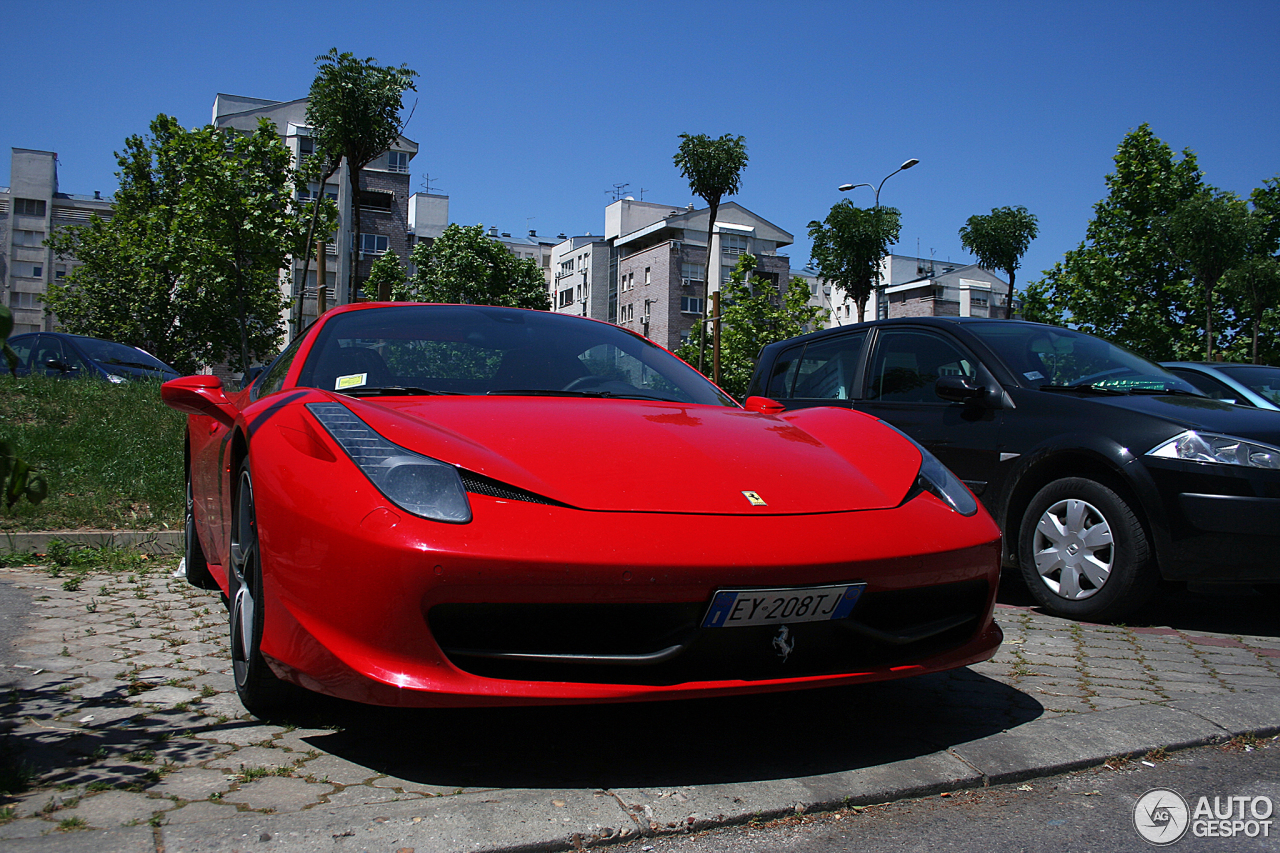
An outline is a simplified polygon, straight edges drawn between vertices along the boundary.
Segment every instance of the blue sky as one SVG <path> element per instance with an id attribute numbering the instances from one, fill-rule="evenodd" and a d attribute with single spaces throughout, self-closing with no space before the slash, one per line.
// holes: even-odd
<path id="1" fill-rule="evenodd" d="M 1280 170 L 1280 2 L 1103 2 L 771 2 L 627 4 L 552 2 L 277 3 L 46 2 L 6 4 L 3 18 L 12 46 L 0 97 L 0 146 L 57 151 L 62 191 L 110 194 L 116 187 L 114 151 L 163 111 L 190 127 L 209 122 L 216 92 L 282 100 L 305 96 L 315 72 L 314 58 L 332 47 L 418 70 L 416 107 L 405 134 L 421 146 L 412 164 L 412 186 L 450 194 L 452 221 L 540 235 L 602 233 L 604 207 L 618 183 L 635 197 L 680 207 L 695 199 L 671 162 L 682 132 L 744 135 L 750 158 L 737 201 L 794 234 L 793 268 L 808 262 L 807 222 L 825 217 L 842 183 L 877 183 L 910 156 L 921 163 L 886 182 L 880 200 L 904 212 L 899 253 L 970 262 L 956 233 L 970 215 L 1021 204 L 1039 217 L 1041 229 L 1018 274 L 1019 285 L 1034 279 L 1080 242 L 1123 135 L 1143 122 L 1176 151 L 1192 148 L 1210 184 L 1244 195 Z M 9 158 L 0 150 L 0 186 L 9 184 Z M 869 207 L 874 195 L 863 187 L 852 198 Z"/>

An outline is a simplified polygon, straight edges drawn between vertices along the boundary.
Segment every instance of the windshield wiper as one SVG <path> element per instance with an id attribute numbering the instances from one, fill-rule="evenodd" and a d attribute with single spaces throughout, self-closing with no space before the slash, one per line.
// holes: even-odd
<path id="1" fill-rule="evenodd" d="M 552 397 L 597 398 L 652 400 L 666 402 L 682 402 L 677 399 L 664 396 L 648 394 L 639 391 L 633 392 L 617 392 L 605 390 L 600 391 L 535 389 L 501 389 L 487 392 L 490 396 L 541 396 Z"/>
<path id="2" fill-rule="evenodd" d="M 1038 388 L 1042 391 L 1059 392 L 1085 392 L 1111 396 L 1122 395 L 1127 392 L 1118 389 L 1101 386 L 1090 383 L 1084 383 L 1072 385 L 1043 385 Z"/>
<path id="3" fill-rule="evenodd" d="M 449 395 L 460 395 L 460 392 L 440 391 L 411 386 L 395 386 L 363 387 L 340 390 L 335 392 L 357 397 L 374 396 L 426 396 Z"/>
<path id="4" fill-rule="evenodd" d="M 153 365 L 142 363 L 126 361 L 122 361 L 117 359 L 110 359 L 102 363 L 119 366 L 125 366 L 161 372 L 161 368 Z"/>
<path id="5" fill-rule="evenodd" d="M 1183 389 L 1167 387 L 1163 388 L 1135 387 L 1127 390 L 1132 394 L 1167 395 L 1176 395 L 1198 397 L 1208 397 L 1204 394 Z"/>

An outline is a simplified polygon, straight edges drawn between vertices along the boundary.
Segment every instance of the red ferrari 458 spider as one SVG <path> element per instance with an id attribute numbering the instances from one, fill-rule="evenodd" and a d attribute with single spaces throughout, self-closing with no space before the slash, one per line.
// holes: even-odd
<path id="1" fill-rule="evenodd" d="M 1002 637 L 991 616 L 999 570 L 999 530 L 965 487 L 918 444 L 877 419 L 846 409 L 812 408 L 789 412 L 759 397 L 742 407 L 680 360 L 647 339 L 610 324 L 559 314 L 480 306 L 365 303 L 332 310 L 296 339 L 246 390 L 229 393 L 215 376 L 180 377 L 163 385 L 164 402 L 188 414 L 186 577 L 227 595 L 235 682 L 244 707 L 261 717 L 279 713 L 303 696 L 302 688 L 367 703 L 397 706 L 460 706 L 642 700 L 783 690 L 887 679 L 963 666 L 992 656 Z"/>

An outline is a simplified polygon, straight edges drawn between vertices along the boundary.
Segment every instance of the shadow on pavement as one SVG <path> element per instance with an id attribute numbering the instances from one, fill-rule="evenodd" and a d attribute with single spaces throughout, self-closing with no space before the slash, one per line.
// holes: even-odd
<path id="1" fill-rule="evenodd" d="M 1280 637 L 1280 595 L 1259 593 L 1252 586 L 1240 584 L 1193 585 L 1168 583 L 1149 604 L 1122 620 L 1128 627 L 1158 627 L 1232 635 L 1246 635 L 1264 637 Z M 997 600 L 1001 605 L 1039 609 L 1020 577 L 1006 569 L 1002 577 Z"/>
<path id="2" fill-rule="evenodd" d="M 967 670 L 870 685 L 723 699 L 609 705 L 499 709 L 393 710 L 344 705 L 324 715 L 327 722 L 342 724 L 342 731 L 305 738 L 313 747 L 401 779 L 450 787 L 605 788 L 669 786 L 755 781 L 832 773 L 908 759 L 998 732 L 1039 717 L 1044 708 L 1026 694 Z"/>

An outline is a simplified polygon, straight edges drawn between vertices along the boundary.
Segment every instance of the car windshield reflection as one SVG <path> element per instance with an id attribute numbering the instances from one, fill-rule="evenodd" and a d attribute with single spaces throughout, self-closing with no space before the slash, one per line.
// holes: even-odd
<path id="1" fill-rule="evenodd" d="M 689 366 L 649 340 L 612 325 L 551 313 L 482 306 L 421 305 L 374 308 L 334 316 L 323 326 L 300 374 L 298 384 L 357 396 L 404 395 L 469 395 L 616 398 L 728 406 L 737 404 Z"/>
<path id="2" fill-rule="evenodd" d="M 971 323 L 966 326 L 1004 360 L 1024 384 L 1048 390 L 1087 391 L 1098 393 L 1168 393 L 1204 396 L 1189 383 L 1138 355 L 1101 339 L 1063 328 L 992 321 Z"/>

